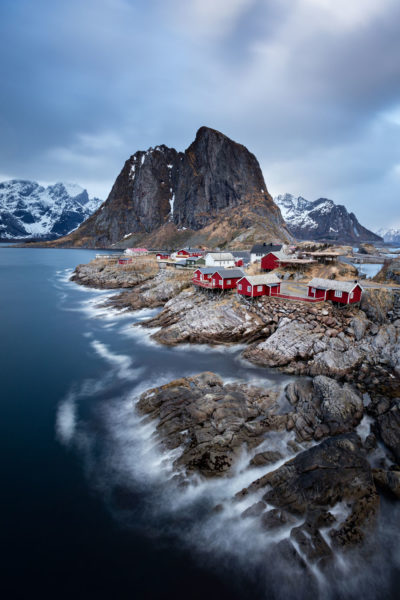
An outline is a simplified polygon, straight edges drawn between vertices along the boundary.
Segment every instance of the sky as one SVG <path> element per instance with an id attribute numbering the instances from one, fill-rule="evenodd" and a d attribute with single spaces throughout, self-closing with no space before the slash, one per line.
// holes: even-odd
<path id="1" fill-rule="evenodd" d="M 79 183 L 92 194 L 105 199 L 125 160 L 136 151 L 163 143 L 183 151 L 193 140 L 197 129 L 204 125 L 215 128 L 248 147 L 258 157 L 270 194 L 290 193 L 311 199 L 328 197 L 354 211 L 362 224 L 370 228 L 400 226 L 400 1 L 390 0 L 0 0 L 0 179 L 21 178 L 47 183 L 62 181 Z"/>

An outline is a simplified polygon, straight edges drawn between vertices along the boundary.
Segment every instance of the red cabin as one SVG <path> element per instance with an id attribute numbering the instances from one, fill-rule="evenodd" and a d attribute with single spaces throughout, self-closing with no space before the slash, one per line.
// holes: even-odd
<path id="1" fill-rule="evenodd" d="M 177 252 L 177 256 L 180 257 L 186 257 L 184 258 L 191 257 L 199 257 L 203 256 L 204 252 L 200 249 L 186 248 L 188 249 L 181 249 Z"/>
<path id="2" fill-rule="evenodd" d="M 281 281 L 276 275 L 272 274 L 265 274 L 267 275 L 245 276 L 237 282 L 237 292 L 242 295 L 250 297 L 267 296 L 274 296 L 279 294 Z"/>
<path id="3" fill-rule="evenodd" d="M 215 272 L 215 267 L 206 267 L 202 268 L 199 268 L 194 271 L 192 279 L 193 284 L 202 287 L 208 288 L 212 288 L 213 285 L 211 277 Z"/>
<path id="4" fill-rule="evenodd" d="M 156 254 L 156 259 L 159 260 L 166 260 L 170 258 L 170 254 L 168 253 L 162 253 L 160 252 Z"/>
<path id="5" fill-rule="evenodd" d="M 244 276 L 244 272 L 240 269 L 233 268 L 229 269 L 221 269 L 216 270 L 211 277 L 212 282 L 212 286 L 217 289 L 228 290 L 235 289 L 238 281 Z"/>
<path id="6" fill-rule="evenodd" d="M 285 254 L 279 251 L 274 251 L 276 252 L 271 252 L 261 258 L 261 269 L 266 271 L 270 271 L 285 265 L 284 259 L 289 257 Z"/>
<path id="7" fill-rule="evenodd" d="M 362 294 L 362 288 L 357 281 L 342 281 L 330 280 L 319 278 L 313 278 L 308 285 L 308 297 L 336 302 L 343 304 L 348 304 L 360 302 Z"/>

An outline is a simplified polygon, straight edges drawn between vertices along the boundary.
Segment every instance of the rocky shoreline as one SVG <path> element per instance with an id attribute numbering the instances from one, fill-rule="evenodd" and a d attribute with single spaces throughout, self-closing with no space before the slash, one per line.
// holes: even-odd
<path id="1" fill-rule="evenodd" d="M 226 502 L 247 502 L 241 517 L 255 519 L 266 533 L 289 528 L 289 538 L 285 540 L 285 550 L 298 565 L 305 560 L 324 569 L 337 550 L 363 545 L 366 539 L 372 539 L 381 495 L 400 500 L 400 298 L 395 292 L 367 290 L 360 305 L 338 309 L 327 303 L 318 306 L 272 298 L 245 301 L 232 294 L 224 296 L 210 295 L 192 289 L 188 274 L 161 270 L 153 276 L 135 272 L 125 284 L 130 290 L 111 298 L 109 305 L 126 310 L 163 307 L 157 315 L 141 323 L 140 327 L 157 328 L 151 337 L 161 344 L 173 346 L 186 343 L 221 344 L 246 344 L 241 356 L 254 364 L 277 369 L 300 377 L 287 386 L 283 396 L 272 390 L 239 383 L 224 383 L 215 373 L 204 373 L 176 380 L 141 394 L 136 409 L 155 424 L 157 441 L 163 451 L 177 450 L 174 466 L 178 485 L 185 485 L 191 477 L 215 478 L 228 477 L 244 450 L 248 456 L 248 468 L 258 470 L 257 478 Z M 94 277 L 80 265 L 74 279 L 85 285 L 117 287 L 118 278 L 102 271 Z M 270 435 L 278 435 L 288 441 L 283 453 L 270 444 Z"/>

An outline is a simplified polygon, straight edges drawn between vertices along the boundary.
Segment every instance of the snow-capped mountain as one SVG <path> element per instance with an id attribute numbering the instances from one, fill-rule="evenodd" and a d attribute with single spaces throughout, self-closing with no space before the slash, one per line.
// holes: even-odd
<path id="1" fill-rule="evenodd" d="M 18 180 L 0 181 L 0 239 L 10 240 L 15 239 L 40 238 L 53 239 L 69 233 L 75 229 L 97 209 L 102 201 L 96 198 L 90 199 L 86 190 L 75 184 L 63 183 L 57 183 L 46 188 L 33 181 Z"/>
<path id="2" fill-rule="evenodd" d="M 353 213 L 349 213 L 344 206 L 335 204 L 332 200 L 321 198 L 314 201 L 310 201 L 300 196 L 296 197 L 290 194 L 283 194 L 274 198 L 275 203 L 279 206 L 283 217 L 290 231 L 297 239 L 348 242 L 382 241 L 380 237 L 361 225 Z"/>
<path id="3" fill-rule="evenodd" d="M 378 235 L 383 238 L 385 242 L 399 244 L 400 242 L 400 229 L 397 229 L 393 228 L 387 229 L 381 228 L 375 233 Z"/>

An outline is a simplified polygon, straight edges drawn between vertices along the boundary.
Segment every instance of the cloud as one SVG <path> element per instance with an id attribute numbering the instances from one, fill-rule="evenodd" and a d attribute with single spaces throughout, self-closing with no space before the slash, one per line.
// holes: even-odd
<path id="1" fill-rule="evenodd" d="M 311 197 L 331 195 L 335 201 L 345 200 L 361 219 L 369 222 L 375 197 L 382 195 L 381 220 L 390 224 L 399 192 L 398 165 L 398 129 L 400 118 L 400 39 L 398 32 L 400 5 L 394 0 L 354 0 L 350 4 L 344 0 L 185 0 L 86 0 L 35 1 L 7 0 L 0 5 L 0 37 L 2 93 L 0 97 L 0 156 L 2 171 L 20 177 L 50 181 L 64 179 L 92 186 L 105 197 L 128 156 L 137 150 L 163 143 L 182 149 L 190 144 L 198 127 L 204 124 L 218 129 L 249 147 L 260 160 L 271 192 L 289 191 Z"/>

